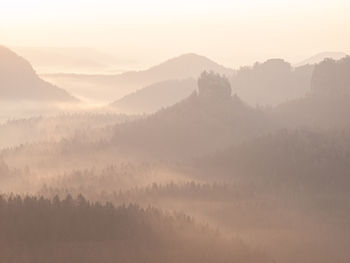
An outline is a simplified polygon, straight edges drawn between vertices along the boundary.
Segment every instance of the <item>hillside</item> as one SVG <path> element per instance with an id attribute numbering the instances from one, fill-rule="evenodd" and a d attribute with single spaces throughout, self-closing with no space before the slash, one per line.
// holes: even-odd
<path id="1" fill-rule="evenodd" d="M 64 90 L 57 87 L 39 78 L 30 64 L 30 63 L 7 48 L 0 46 L 0 101 L 25 101 L 48 102 L 76 102 L 77 100 L 70 95 Z"/>
<path id="2" fill-rule="evenodd" d="M 350 56 L 337 61 L 328 59 L 316 65 L 311 78 L 310 91 L 307 95 L 302 98 L 293 100 L 273 109 L 273 112 L 280 121 L 285 123 L 286 127 L 306 127 L 320 129 L 347 128 L 350 124 L 349 120 L 350 108 Z"/>
<path id="3" fill-rule="evenodd" d="M 24 144 L 39 142 L 51 142 L 58 141 L 64 138 L 70 137 L 84 130 L 89 130 L 90 134 L 94 133 L 93 130 L 107 129 L 108 126 L 112 126 L 118 123 L 122 123 L 138 118 L 135 116 L 101 113 L 85 113 L 65 114 L 61 114 L 50 117 L 35 117 L 24 119 L 9 120 L 6 122 L 0 125 L 0 149 L 4 148 L 15 147 Z"/>
<path id="4" fill-rule="evenodd" d="M 333 194 L 337 194 L 341 195 L 346 192 L 347 187 L 350 183 L 350 179 L 347 174 L 350 168 L 349 155 L 350 137 L 349 128 L 335 132 L 323 133 L 319 132 L 300 130 L 289 131 L 283 130 L 264 136 L 257 138 L 246 143 L 230 147 L 227 149 L 204 158 L 198 166 L 210 176 L 210 169 L 216 174 L 233 179 L 239 178 L 248 182 L 255 182 L 257 187 L 260 185 L 262 187 L 269 185 L 288 186 L 291 191 L 295 190 L 302 185 L 304 191 L 307 190 L 310 194 L 313 190 L 318 191 L 329 191 Z"/>
<path id="5" fill-rule="evenodd" d="M 89 98 L 93 98 L 106 101 L 117 100 L 130 93 L 155 83 L 172 80 L 179 80 L 191 78 L 196 78 L 205 70 L 209 71 L 212 70 L 221 74 L 232 75 L 234 71 L 224 67 L 203 56 L 201 56 L 194 54 L 187 54 L 174 58 L 173 58 L 158 65 L 142 71 L 132 71 L 114 75 L 94 75 L 72 74 L 50 74 L 42 76 L 46 79 L 72 92 L 79 94 L 84 97 Z"/>
<path id="6" fill-rule="evenodd" d="M 181 80 L 172 80 L 164 81 L 151 85 L 127 95 L 119 100 L 111 104 L 110 107 L 119 112 L 130 114 L 153 113 L 159 110 L 173 105 L 188 97 L 192 92 L 196 90 L 196 81 L 193 79 L 185 79 Z"/>
<path id="7" fill-rule="evenodd" d="M 237 95 L 250 105 L 254 107 L 257 105 L 265 105 L 274 106 L 296 98 L 303 97 L 310 89 L 311 78 L 314 66 L 308 65 L 294 68 L 287 62 L 281 59 L 270 59 L 263 63 L 257 63 L 251 67 L 242 67 L 233 74 L 229 74 L 228 76 L 231 83 L 233 92 L 239 94 Z M 192 91 L 196 89 L 194 81 L 186 80 L 181 81 L 175 80 L 170 80 L 151 85 L 134 92 L 111 104 L 113 108 L 126 113 L 149 113 L 174 104 L 187 97 Z"/>
<path id="8" fill-rule="evenodd" d="M 110 203 L 104 204 L 88 202 L 81 194 L 76 200 L 69 196 L 61 200 L 57 197 L 51 200 L 38 197 L 27 197 L 12 196 L 8 198 L 0 197 L 0 213 L 2 220 L 0 227 L 1 233 L 0 242 L 1 262 L 51 263 L 76 262 L 99 262 L 103 263 L 120 262 L 141 263 L 180 262 L 189 263 L 238 262 L 250 263 L 257 262 L 271 262 L 267 257 L 253 251 L 238 241 L 229 241 L 216 234 L 208 228 L 197 224 L 188 216 L 180 214 L 170 215 L 154 208 L 143 209 L 136 205 L 114 207 Z"/>
<path id="9" fill-rule="evenodd" d="M 153 154 L 161 158 L 178 158 L 182 159 L 202 154 L 226 147 L 228 145 L 243 141 L 266 132 L 274 127 L 273 121 L 268 118 L 264 113 L 245 104 L 237 95 L 231 96 L 231 90 L 230 85 L 227 79 L 213 73 L 204 73 L 198 81 L 198 93 L 194 92 L 190 97 L 173 106 L 160 111 L 149 117 L 138 121 L 116 126 L 113 144 L 117 148 L 122 151 L 131 152 L 142 152 L 149 156 Z"/>
<path id="10" fill-rule="evenodd" d="M 251 67 L 241 67 L 231 79 L 232 88 L 233 92 L 237 93 L 241 98 L 252 106 L 259 105 L 266 105 L 275 106 L 290 100 L 304 96 L 310 89 L 310 85 L 313 68 L 313 66 L 306 66 L 294 68 L 287 62 L 281 59 L 271 59 L 261 63 L 257 63 Z"/>
<path id="11" fill-rule="evenodd" d="M 72 169 L 99 167 L 124 159 L 151 160 L 185 160 L 226 148 L 230 145 L 240 143 L 278 128 L 278 124 L 262 111 L 248 106 L 236 95 L 231 96 L 230 84 L 227 79 L 213 73 L 203 73 L 198 82 L 198 90 L 186 99 L 172 106 L 145 117 L 133 121 L 115 125 L 107 131 L 110 136 L 103 137 L 107 130 L 97 130 L 87 129 L 54 144 L 50 143 L 22 146 L 16 149 L 3 152 L 3 158 L 10 166 L 25 167 L 30 164 L 39 169 L 45 169 L 50 166 L 65 171 Z"/>
<path id="12" fill-rule="evenodd" d="M 119 206 L 123 202 L 136 202 L 143 206 L 153 205 L 162 209 L 179 211 L 221 228 L 229 235 L 236 234 L 253 247 L 260 247 L 279 262 L 348 262 L 349 226 L 349 181 L 350 157 L 348 76 L 348 63 L 345 59 L 337 62 L 327 60 L 319 65 L 312 66 L 313 73 L 310 77 L 311 91 L 303 98 L 271 108 L 253 108 L 232 93 L 230 81 L 219 74 L 203 72 L 197 82 L 197 88 L 189 97 L 174 105 L 147 116 L 134 119 L 126 119 L 121 123 L 112 116 L 69 116 L 65 118 L 8 122 L 4 127 L 8 134 L 24 131 L 35 142 L 23 145 L 17 145 L 27 139 L 17 138 L 16 147 L 5 149 L 0 152 L 0 179 L 2 192 L 39 193 L 51 197 L 82 193 L 92 201 L 109 201 Z M 88 208 L 83 210 L 88 222 L 81 219 L 70 233 L 80 236 L 82 227 L 93 223 L 96 228 L 100 227 L 99 215 Z M 262 66 L 257 66 L 252 76 L 257 76 L 260 69 L 265 72 L 273 71 L 271 64 L 283 65 L 277 76 L 294 74 L 287 62 L 274 61 Z M 120 255 L 124 250 L 117 246 L 109 250 L 110 239 L 98 234 L 106 257 L 116 251 Z M 169 244 L 167 239 L 153 239 L 153 229 L 144 219 L 142 223 L 148 230 L 147 244 L 157 240 L 164 245 L 165 252 Z M 73 256 L 76 251 L 62 249 L 48 239 L 49 249 L 59 254 Z M 72 241 L 83 251 L 89 242 L 97 242 L 87 232 L 86 238 Z M 124 239 L 128 249 L 138 252 L 139 243 Z M 37 137 L 52 136 L 56 134 L 57 141 L 40 141 Z M 158 262 L 158 254 L 151 248 L 151 262 Z M 99 246 L 93 246 L 93 255 L 101 254 Z M 68 233 L 64 226 L 58 225 L 59 233 Z M 186 241 L 175 237 L 171 240 L 188 245 Z M 132 233 L 138 240 L 143 240 L 137 231 Z M 61 237 L 55 232 L 49 232 L 51 237 Z M 15 246 L 13 255 L 22 251 Z M 133 224 L 133 216 L 129 214 L 128 221 Z M 53 224 L 49 220 L 44 222 L 43 226 Z M 41 229 L 34 224 L 30 224 L 33 229 Z M 139 230 L 137 223 L 130 228 Z M 330 237 L 334 238 L 338 242 L 330 242 Z M 191 258 L 190 262 L 196 262 L 197 258 Z M 122 228 L 130 229 L 126 223 Z M 176 228 L 176 232 L 182 233 L 181 229 Z M 196 245 L 196 238 L 190 243 Z M 145 219 L 142 215 L 138 214 L 138 218 Z M 111 235 L 119 232 L 108 231 Z M 133 258 L 133 262 L 138 262 L 138 258 Z M 2 140 L 6 144 L 11 140 Z M 161 219 L 156 222 L 163 225 Z M 62 216 L 61 211 L 55 215 Z"/>

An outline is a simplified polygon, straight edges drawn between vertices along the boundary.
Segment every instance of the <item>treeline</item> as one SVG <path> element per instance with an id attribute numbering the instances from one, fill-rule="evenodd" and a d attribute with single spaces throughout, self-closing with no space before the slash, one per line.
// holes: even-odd
<path id="1" fill-rule="evenodd" d="M 96 137 L 100 133 L 99 137 L 105 136 L 106 130 L 117 124 L 137 119 L 139 116 L 128 116 L 123 114 L 103 113 L 85 112 L 87 113 L 68 113 L 50 117 L 37 117 L 9 120 L 6 123 L 0 124 L 0 148 L 9 148 L 18 146 L 22 144 L 26 144 L 47 141 L 53 141 L 57 142 L 63 138 L 68 138 L 85 133 L 90 134 L 90 138 L 94 133 Z"/>
<path id="2" fill-rule="evenodd" d="M 41 197 L 28 196 L 24 197 L 16 196 L 0 197 L 0 262 L 8 263 L 17 262 L 25 263 L 68 262 L 181 262 L 269 262 L 266 257 L 249 249 L 239 241 L 231 241 L 224 238 L 214 231 L 205 226 L 197 224 L 189 217 L 181 214 L 166 214 L 159 210 L 154 208 L 143 209 L 136 205 L 114 207 L 111 203 L 102 204 L 88 201 L 81 195 L 74 199 L 69 195 L 63 199 L 55 196 L 52 200 Z"/>
<path id="3" fill-rule="evenodd" d="M 68 189 L 66 194 L 73 193 L 73 194 L 82 193 L 86 194 L 91 192 L 98 193 L 101 191 L 105 191 L 109 192 L 129 189 L 133 187 L 139 187 L 148 185 L 156 181 L 162 183 L 176 179 L 176 176 L 171 174 L 170 169 L 161 164 L 151 163 L 143 163 L 114 160 L 114 164 L 104 166 L 104 162 L 101 167 L 91 161 L 91 166 L 84 168 L 84 164 L 81 164 L 80 170 L 76 161 L 75 165 L 59 167 L 55 170 L 53 166 L 48 168 L 49 173 L 45 176 L 42 176 L 42 172 L 38 171 L 35 166 L 16 168 L 10 167 L 0 156 L 0 192 L 36 193 L 44 185 L 51 186 L 62 189 Z M 93 195 L 88 195 L 89 200 Z"/>
<path id="4" fill-rule="evenodd" d="M 200 169 L 200 174 L 210 176 L 215 174 L 222 179 L 236 179 L 249 181 L 253 181 L 257 184 L 266 185 L 270 184 L 281 185 L 287 185 L 291 188 L 296 187 L 302 188 L 307 191 L 316 191 L 320 192 L 329 191 L 335 194 L 345 193 L 350 182 L 350 178 L 348 172 L 350 168 L 350 130 L 318 132 L 303 130 L 295 130 L 293 131 L 283 130 L 272 134 L 260 137 L 251 141 L 231 148 L 195 162 Z"/>
<path id="5" fill-rule="evenodd" d="M 58 196 L 63 197 L 70 193 L 74 196 L 79 194 L 81 192 L 90 200 L 103 201 L 101 202 L 110 201 L 115 204 L 127 204 L 131 203 L 146 204 L 154 204 L 164 200 L 165 204 L 168 200 L 173 200 L 185 202 L 194 202 L 198 201 L 205 202 L 235 202 L 243 198 L 247 200 L 254 197 L 255 199 L 257 194 L 254 190 L 254 185 L 251 185 L 248 192 L 247 188 L 243 189 L 238 184 L 226 183 L 201 183 L 193 181 L 188 181 L 183 183 L 176 183 L 172 182 L 168 183 L 153 183 L 143 187 L 133 187 L 118 190 L 118 184 L 114 184 L 114 190 L 112 183 L 109 188 L 91 187 L 82 188 L 74 186 L 57 184 L 45 185 L 39 190 L 38 194 L 48 197 Z M 105 178 L 96 177 L 97 180 L 103 181 Z M 88 184 L 91 186 L 96 184 L 89 182 Z"/>
<path id="6" fill-rule="evenodd" d="M 58 188 L 77 189 L 77 192 L 85 193 L 88 191 L 106 191 L 110 192 L 128 189 L 134 187 L 147 185 L 156 181 L 160 182 L 168 180 L 165 172 L 165 168 L 163 169 L 155 164 L 147 163 L 138 163 L 122 162 L 107 166 L 101 169 L 94 169 L 76 170 L 60 176 L 56 176 L 52 179 L 46 180 L 45 184 L 49 186 L 54 186 Z"/>
<path id="7" fill-rule="evenodd" d="M 316 211 L 322 211 L 328 213 L 337 214 L 341 213 L 346 214 L 350 213 L 350 208 L 346 205 L 349 199 L 344 193 L 332 191 L 327 192 L 320 190 L 309 191 L 307 187 L 303 187 L 303 181 L 296 185 L 283 184 L 268 179 L 263 183 L 258 180 L 255 182 L 247 180 L 246 183 L 242 180 L 236 183 L 227 181 L 228 182 L 199 183 L 194 181 L 190 181 L 183 183 L 155 183 L 142 187 L 135 187 L 123 189 L 119 189 L 117 185 L 112 185 L 108 188 L 92 187 L 95 185 L 90 182 L 90 187 L 66 186 L 52 184 L 42 186 L 37 193 L 38 195 L 52 198 L 56 196 L 63 197 L 69 194 L 77 196 L 81 193 L 90 200 L 102 202 L 110 202 L 117 205 L 136 203 L 144 207 L 151 205 L 166 209 L 196 214 L 200 213 L 206 215 L 212 210 L 218 211 L 222 209 L 221 214 L 216 215 L 212 213 L 213 218 L 218 219 L 222 219 L 223 214 L 234 214 L 235 218 L 241 217 L 240 213 L 242 209 L 246 209 L 245 213 L 264 209 L 268 207 L 285 210 L 289 209 L 312 213 Z M 227 204 L 232 209 L 228 211 L 224 208 Z"/>

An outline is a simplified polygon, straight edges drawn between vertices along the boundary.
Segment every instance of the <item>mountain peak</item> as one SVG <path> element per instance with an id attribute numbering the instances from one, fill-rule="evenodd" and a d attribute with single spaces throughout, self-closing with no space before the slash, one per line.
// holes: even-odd
<path id="1" fill-rule="evenodd" d="M 204 56 L 193 53 L 187 53 L 170 59 L 160 64 L 149 69 L 149 71 L 153 71 L 161 73 L 177 72 L 178 75 L 182 75 L 188 77 L 199 77 L 203 71 L 212 71 L 217 72 L 221 74 L 229 75 L 233 74 L 233 70 L 225 67 Z"/>
<path id="2" fill-rule="evenodd" d="M 185 53 L 178 56 L 171 58 L 164 62 L 164 63 L 177 61 L 178 60 L 198 60 L 196 61 L 204 60 L 210 62 L 214 64 L 218 64 L 217 63 L 202 55 L 201 55 L 194 53 Z"/>

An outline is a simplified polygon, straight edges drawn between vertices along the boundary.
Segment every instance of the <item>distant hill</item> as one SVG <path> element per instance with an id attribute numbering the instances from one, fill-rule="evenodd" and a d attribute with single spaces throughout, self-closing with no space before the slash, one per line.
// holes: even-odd
<path id="1" fill-rule="evenodd" d="M 303 97 L 310 89 L 311 78 L 314 66 L 308 65 L 294 68 L 287 62 L 281 59 L 271 59 L 261 63 L 257 63 L 251 67 L 243 67 L 233 73 L 233 71 L 228 76 L 232 86 L 232 90 L 236 93 L 246 102 L 252 106 L 261 105 L 267 105 L 274 106 L 296 98 Z M 187 97 L 196 87 L 195 82 L 173 80 L 169 80 L 154 84 L 134 92 L 111 104 L 113 108 L 126 113 L 149 113 L 174 104 Z"/>
<path id="2" fill-rule="evenodd" d="M 233 92 L 237 93 L 242 99 L 251 105 L 254 106 L 258 104 L 263 105 L 269 105 L 274 106 L 292 99 L 298 98 L 304 96 L 310 89 L 310 85 L 313 68 L 314 67 L 309 65 L 293 68 L 291 64 L 281 59 L 270 59 L 262 63 L 256 63 L 251 67 L 243 67 L 238 70 L 236 74 L 232 76 L 231 81 Z"/>
<path id="3" fill-rule="evenodd" d="M 274 112 L 282 122 L 283 122 L 289 127 L 304 127 L 330 129 L 339 128 L 345 128 L 350 126 L 350 122 L 348 117 L 350 114 L 350 57 L 346 57 L 337 61 L 331 59 L 327 59 L 315 66 L 311 80 L 311 91 L 303 98 L 293 100 L 280 106 L 275 108 Z"/>
<path id="4" fill-rule="evenodd" d="M 290 188 L 303 186 L 312 189 L 323 189 L 328 191 L 332 188 L 337 190 L 336 193 L 342 189 L 345 193 L 350 182 L 348 174 L 350 167 L 350 152 L 348 147 L 350 144 L 350 129 L 339 130 L 341 131 L 323 133 L 321 132 L 301 130 L 281 130 L 268 135 L 257 138 L 246 143 L 230 147 L 223 151 L 214 154 L 202 159 L 197 165 L 203 171 L 210 176 L 213 170 L 215 174 L 234 179 L 243 178 L 248 181 L 263 185 L 274 184 L 286 184 Z"/>
<path id="5" fill-rule="evenodd" d="M 156 160 L 173 161 L 188 161 L 193 158 L 217 151 L 267 133 L 278 128 L 278 124 L 261 110 L 252 108 L 246 104 L 236 95 L 232 96 L 228 80 L 213 73 L 203 73 L 198 82 L 198 91 L 193 92 L 188 98 L 170 107 L 161 110 L 153 114 L 141 117 L 135 120 L 117 124 L 99 129 L 83 127 L 66 140 L 62 140 L 57 143 L 36 144 L 20 147 L 16 154 L 11 155 L 12 149 L 3 151 L 3 159 L 11 168 L 14 163 L 18 167 L 27 165 L 36 166 L 39 171 L 47 171 L 46 167 L 54 168 L 62 172 L 71 169 L 82 169 L 98 167 L 118 161 L 152 161 Z"/>
<path id="6" fill-rule="evenodd" d="M 312 65 L 317 64 L 323 61 L 324 59 L 329 58 L 336 60 L 338 60 L 346 56 L 347 56 L 347 54 L 343 52 L 322 52 L 311 57 L 296 64 L 294 66 L 298 67 L 300 66 L 309 65 L 307 64 Z"/>
<path id="7" fill-rule="evenodd" d="M 139 153 L 143 156 L 157 156 L 163 159 L 185 159 L 222 149 L 232 144 L 238 143 L 264 133 L 271 129 L 274 125 L 272 121 L 262 112 L 248 106 L 235 95 L 231 96 L 230 84 L 228 80 L 212 73 L 207 73 L 202 75 L 198 82 L 199 86 L 198 88 L 199 92 L 195 92 L 188 98 L 173 106 L 158 112 L 146 118 L 137 121 L 116 126 L 114 138 L 111 144 L 115 146 L 118 151 L 132 154 Z"/>
<path id="8" fill-rule="evenodd" d="M 16 53 L 28 59 L 39 74 L 43 74 L 63 72 L 63 73 L 70 72 L 81 73 L 85 74 L 92 73 L 116 73 L 121 72 L 124 67 L 126 67 L 132 63 L 132 61 L 124 58 L 114 56 L 113 54 L 102 52 L 93 48 L 79 47 L 11 47 Z"/>
<path id="9" fill-rule="evenodd" d="M 133 114 L 152 113 L 164 108 L 171 106 L 177 103 L 190 95 L 196 89 L 197 85 L 195 80 L 191 78 L 187 79 L 179 80 L 170 80 L 159 82 L 136 91 L 111 104 L 110 107 L 116 110 L 124 113 Z"/>
<path id="10" fill-rule="evenodd" d="M 109 101 L 117 100 L 137 90 L 155 83 L 171 80 L 179 80 L 191 78 L 198 78 L 201 73 L 205 70 L 209 71 L 212 70 L 221 74 L 229 75 L 234 74 L 234 70 L 226 68 L 203 56 L 192 54 L 187 54 L 174 58 L 173 58 L 158 65 L 142 71 L 133 71 L 112 75 L 94 75 L 72 74 L 53 74 L 43 75 L 44 78 L 62 87 L 75 93 L 80 93 L 83 97 L 94 98 L 101 100 Z"/>
<path id="11" fill-rule="evenodd" d="M 350 56 L 347 56 L 338 60 L 330 59 L 326 59 L 320 63 L 316 65 L 313 74 L 311 84 L 311 90 L 314 92 L 338 93 L 345 93 L 350 94 Z"/>
<path id="12" fill-rule="evenodd" d="M 78 101 L 64 90 L 57 87 L 39 78 L 38 76 L 28 61 L 16 54 L 7 48 L 0 46 L 0 101 L 25 101 L 48 102 L 73 102 Z"/>

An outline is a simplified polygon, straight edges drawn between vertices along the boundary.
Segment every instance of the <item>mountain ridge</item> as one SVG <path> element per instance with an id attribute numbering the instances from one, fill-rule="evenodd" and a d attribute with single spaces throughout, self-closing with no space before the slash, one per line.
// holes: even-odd
<path id="1" fill-rule="evenodd" d="M 198 78 L 203 71 L 214 71 L 228 76 L 234 74 L 234 70 L 225 67 L 203 56 L 197 55 L 193 53 L 188 53 L 167 60 L 159 64 L 144 70 L 134 71 L 130 71 L 118 74 L 103 75 L 99 74 L 93 74 L 89 75 L 83 74 L 64 74 L 60 73 L 56 74 L 50 74 L 42 75 L 44 79 L 50 80 L 52 82 L 56 83 L 60 86 L 72 91 L 77 89 L 77 85 L 82 85 L 80 92 L 85 93 L 83 97 L 92 97 L 102 99 L 111 102 L 111 98 L 115 101 L 127 95 L 140 89 L 163 81 L 174 80 L 181 80 L 191 78 Z M 97 95 L 96 90 L 103 90 L 103 95 L 100 91 Z"/>
<path id="2" fill-rule="evenodd" d="M 29 61 L 28 61 L 11 50 L 3 46 L 0 46 L 0 99 L 3 101 L 13 101 L 17 100 L 26 101 L 51 102 L 77 102 L 78 100 L 70 95 L 68 92 L 41 79 L 36 73 Z"/>

